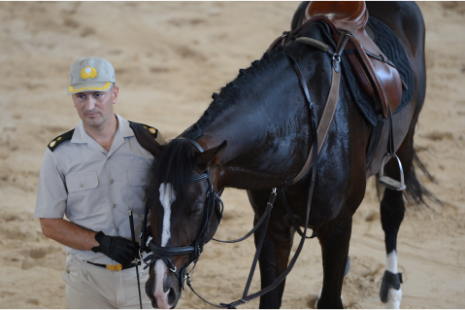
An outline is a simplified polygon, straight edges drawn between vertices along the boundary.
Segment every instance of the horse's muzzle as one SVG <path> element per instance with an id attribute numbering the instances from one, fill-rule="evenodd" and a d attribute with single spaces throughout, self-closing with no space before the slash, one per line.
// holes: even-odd
<path id="1" fill-rule="evenodd" d="M 157 260 L 154 266 L 153 271 L 149 279 L 146 284 L 146 292 L 152 302 L 152 306 L 155 308 L 164 309 L 175 308 L 180 298 L 181 294 L 181 289 L 179 281 L 176 275 L 167 268 L 166 264 L 161 260 Z"/>

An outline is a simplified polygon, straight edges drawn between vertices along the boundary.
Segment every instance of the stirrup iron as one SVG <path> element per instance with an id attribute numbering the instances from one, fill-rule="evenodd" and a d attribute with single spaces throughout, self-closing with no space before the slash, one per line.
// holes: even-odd
<path id="1" fill-rule="evenodd" d="M 380 183 L 381 183 L 391 190 L 402 191 L 406 188 L 404 180 L 404 174 L 401 162 L 400 161 L 396 154 L 392 154 L 388 153 L 383 157 L 382 161 L 379 179 Z M 385 162 L 387 157 L 393 157 L 397 159 L 397 162 L 399 166 L 400 174 L 400 178 L 401 176 L 400 182 L 389 177 L 384 175 L 384 168 Z"/>

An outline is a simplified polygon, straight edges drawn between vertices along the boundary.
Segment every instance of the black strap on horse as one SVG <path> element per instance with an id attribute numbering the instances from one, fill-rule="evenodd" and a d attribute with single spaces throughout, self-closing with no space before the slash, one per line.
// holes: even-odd
<path id="1" fill-rule="evenodd" d="M 308 239 L 316 237 L 314 233 L 310 236 L 306 236 L 301 229 L 300 226 L 297 221 L 294 214 L 291 209 L 286 197 L 285 191 L 281 188 L 278 189 L 280 196 L 281 200 L 283 204 L 291 222 L 294 227 L 295 231 L 302 237 L 304 237 Z"/>

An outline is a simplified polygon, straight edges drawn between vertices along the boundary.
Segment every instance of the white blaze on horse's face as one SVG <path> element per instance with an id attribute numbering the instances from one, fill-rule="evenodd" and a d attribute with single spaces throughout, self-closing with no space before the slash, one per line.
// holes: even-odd
<path id="1" fill-rule="evenodd" d="M 163 309 L 167 309 L 171 308 L 171 304 L 170 306 L 168 302 L 168 298 L 169 288 L 167 292 L 164 292 L 163 288 L 164 286 L 164 279 L 166 278 L 167 272 L 167 267 L 163 260 L 160 259 L 156 261 L 155 265 L 156 277 L 154 297 L 156 298 L 158 308 Z"/>
<path id="2" fill-rule="evenodd" d="M 166 246 L 171 236 L 170 222 L 171 210 L 171 204 L 176 200 L 176 195 L 170 183 L 162 183 L 159 188 L 160 198 L 160 202 L 164 209 L 161 246 L 164 247 Z M 164 286 L 164 281 L 167 276 L 167 266 L 163 260 L 160 259 L 155 262 L 155 270 L 156 274 L 154 295 L 157 301 L 158 308 L 163 308 L 167 309 L 171 307 L 168 302 L 168 296 L 170 288 L 166 293 L 163 288 Z"/>
<path id="3" fill-rule="evenodd" d="M 160 201 L 164 209 L 163 222 L 162 236 L 161 245 L 163 248 L 167 244 L 171 236 L 170 224 L 171 208 L 172 204 L 176 198 L 176 195 L 170 183 L 162 183 L 159 188 L 160 196 Z"/>

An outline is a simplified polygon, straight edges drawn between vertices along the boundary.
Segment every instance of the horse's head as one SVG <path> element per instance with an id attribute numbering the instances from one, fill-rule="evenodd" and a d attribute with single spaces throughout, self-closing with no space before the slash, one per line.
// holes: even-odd
<path id="1" fill-rule="evenodd" d="M 146 292 L 152 301 L 152 305 L 157 308 L 171 308 L 175 307 L 181 295 L 181 289 L 184 285 L 184 279 L 189 267 L 192 268 L 199 258 L 204 246 L 214 235 L 221 219 L 222 205 L 220 198 L 216 193 L 215 185 L 208 167 L 216 165 L 218 159 L 226 147 L 226 142 L 205 151 L 189 139 L 178 138 L 163 147 L 155 164 L 152 178 L 147 190 L 147 202 L 150 208 L 152 231 L 152 239 L 150 246 L 154 256 L 151 262 L 150 277 L 146 285 Z"/>

